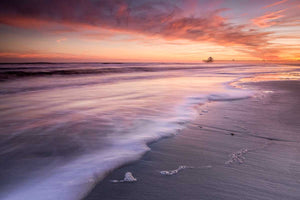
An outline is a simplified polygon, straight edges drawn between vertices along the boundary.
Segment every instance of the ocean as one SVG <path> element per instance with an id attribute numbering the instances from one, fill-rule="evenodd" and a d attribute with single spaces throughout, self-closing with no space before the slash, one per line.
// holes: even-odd
<path id="1" fill-rule="evenodd" d="M 119 167 L 137 160 L 150 150 L 149 144 L 160 139 L 180 134 L 181 130 L 185 129 L 186 124 L 196 119 L 198 115 L 197 108 L 210 102 L 224 102 L 240 100 L 250 98 L 259 94 L 267 94 L 273 91 L 260 91 L 239 87 L 238 82 L 254 82 L 276 80 L 298 80 L 300 67 L 296 64 L 236 63 L 24 63 L 20 64 L 0 64 L 0 71 L 0 199 L 7 200 L 32 199 L 62 199 L 67 200 L 81 199 L 86 196 L 89 191 L 109 173 Z M 203 115 L 207 112 L 204 108 Z"/>

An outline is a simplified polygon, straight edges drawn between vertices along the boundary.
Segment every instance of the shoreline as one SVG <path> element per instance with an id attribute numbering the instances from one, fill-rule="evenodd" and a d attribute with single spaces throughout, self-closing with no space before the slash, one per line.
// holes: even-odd
<path id="1" fill-rule="evenodd" d="M 283 138 L 266 135 L 257 135 L 246 134 L 247 131 L 240 127 L 227 127 L 219 128 L 225 125 L 224 122 L 231 118 L 230 114 L 224 112 L 224 108 L 232 108 L 235 106 L 227 104 L 237 104 L 238 107 L 245 102 L 255 104 L 263 101 L 270 100 L 270 96 L 275 94 L 284 92 L 287 88 L 284 89 L 277 86 L 286 84 L 289 86 L 294 82 L 299 85 L 299 81 L 267 81 L 269 82 L 247 83 L 242 84 L 253 87 L 259 90 L 273 91 L 268 89 L 273 88 L 277 84 L 274 94 L 261 92 L 262 96 L 257 96 L 250 99 L 246 99 L 235 101 L 231 101 L 207 103 L 199 107 L 199 111 L 203 106 L 208 108 L 208 113 L 200 113 L 195 121 L 187 123 L 186 127 L 175 137 L 160 140 L 149 144 L 151 150 L 145 154 L 138 160 L 114 170 L 101 181 L 96 186 L 85 198 L 86 199 L 118 199 L 142 199 L 141 193 L 149 193 L 149 195 L 143 199 L 155 199 L 159 198 L 150 191 L 158 191 L 160 187 L 156 187 L 153 182 L 157 182 L 158 186 L 161 182 L 165 182 L 168 186 L 170 179 L 184 178 L 188 183 L 193 173 L 200 173 L 205 177 L 210 178 L 211 171 L 219 171 L 231 169 L 235 169 L 236 162 L 233 167 L 224 165 L 229 155 L 245 147 L 235 144 L 235 148 L 230 148 L 230 140 L 237 137 L 240 143 L 245 144 L 245 140 L 253 145 L 248 145 L 249 152 L 242 156 L 248 162 L 248 155 L 255 154 L 260 151 L 265 151 L 264 148 L 268 149 L 268 143 L 285 142 L 290 143 L 288 138 Z M 212 166 L 212 169 L 186 169 L 171 177 L 164 177 L 159 174 L 159 170 L 169 170 L 178 168 L 181 165 L 186 165 L 198 167 L 208 166 Z M 201 137 L 209 139 L 209 143 L 217 143 L 221 149 L 209 147 L 207 151 L 203 145 L 192 144 L 197 151 L 191 151 L 190 147 L 184 144 L 192 139 L 201 142 Z M 135 183 L 112 184 L 108 181 L 112 179 L 123 179 L 125 171 L 130 171 L 139 180 Z M 219 198 L 236 198 L 236 196 L 227 196 L 224 192 L 216 195 L 211 195 L 207 194 L 203 199 Z M 161 193 L 164 197 L 172 198 L 172 190 Z M 221 136 L 228 144 L 224 145 L 218 141 Z M 220 118 L 220 125 L 215 125 L 212 121 L 216 121 L 216 117 Z M 207 116 L 221 111 L 222 116 Z M 206 153 L 214 155 L 214 159 L 208 159 Z M 189 199 L 195 198 L 195 192 L 190 191 L 192 194 Z M 138 189 L 137 195 L 131 192 Z M 184 158 L 185 161 L 180 162 L 179 158 Z M 196 158 L 201 157 L 201 164 Z M 292 91 L 299 91 L 297 87 Z M 213 154 L 221 154 L 223 156 L 217 155 Z M 150 184 L 148 179 L 152 180 Z M 180 186 L 176 184 L 175 188 Z M 153 187 L 147 188 L 147 185 Z M 213 126 L 207 124 L 214 124 Z M 222 197 L 221 194 L 226 195 Z"/>

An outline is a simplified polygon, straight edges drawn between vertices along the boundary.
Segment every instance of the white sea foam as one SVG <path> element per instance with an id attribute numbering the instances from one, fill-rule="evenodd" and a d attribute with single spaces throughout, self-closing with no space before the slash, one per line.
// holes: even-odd
<path id="1" fill-rule="evenodd" d="M 43 200 L 53 200 L 60 199 L 67 200 L 82 199 L 96 183 L 104 178 L 107 173 L 123 164 L 131 162 L 140 158 L 143 154 L 149 150 L 147 143 L 160 139 L 160 138 L 176 134 L 176 130 L 180 130 L 184 127 L 184 123 L 177 123 L 180 122 L 186 122 L 193 118 L 196 112 L 192 108 L 187 105 L 182 105 L 177 107 L 173 116 L 166 120 L 162 119 L 158 119 L 157 121 L 142 120 L 141 124 L 130 134 L 128 134 L 123 137 L 119 135 L 117 138 L 113 137 L 107 137 L 107 139 L 111 144 L 111 148 L 108 148 L 104 151 L 86 154 L 74 160 L 56 167 L 55 169 L 42 173 L 43 175 L 30 179 L 24 184 L 14 187 L 15 192 L 9 191 L 0 194 L 0 200 L 13 200 L 32 199 L 32 197 Z M 124 180 L 129 181 L 131 178 L 128 173 Z"/>
<path id="2" fill-rule="evenodd" d="M 138 159 L 143 153 L 149 149 L 146 145 L 141 145 L 132 147 L 128 146 L 125 148 L 112 148 L 103 153 L 90 154 L 83 156 L 78 159 L 44 173 L 46 175 L 33 178 L 17 188 L 15 188 L 17 192 L 1 193 L 0 200 L 17 200 L 28 199 L 51 200 L 59 199 L 68 200 L 80 199 L 84 197 L 89 190 L 111 170 L 125 163 Z M 128 175 L 126 178 L 130 178 Z"/>
<path id="3" fill-rule="evenodd" d="M 131 172 L 126 172 L 124 178 L 125 179 L 117 180 L 111 180 L 112 183 L 116 183 L 131 182 L 136 182 L 137 180 L 132 174 Z"/>
<path id="4" fill-rule="evenodd" d="M 264 93 L 268 93 L 266 94 L 270 93 L 274 93 L 274 91 L 268 90 L 264 91 L 262 92 Z"/>
<path id="5" fill-rule="evenodd" d="M 178 169 L 172 170 L 168 170 L 160 171 L 160 173 L 161 175 L 170 176 L 174 175 L 185 169 L 208 169 L 213 167 L 209 165 L 207 166 L 196 167 L 190 166 L 182 165 L 177 168 Z"/>
<path id="6" fill-rule="evenodd" d="M 183 165 L 184 166 L 180 166 L 176 169 L 175 170 L 161 171 L 160 172 L 161 175 L 165 175 L 170 176 L 176 174 L 180 171 L 184 169 L 190 169 L 195 168 L 191 166 L 187 166 Z"/>
<path id="7" fill-rule="evenodd" d="M 58 199 L 71 200 L 83 198 L 98 181 L 103 179 L 108 172 L 126 163 L 139 159 L 145 152 L 149 150 L 147 143 L 160 139 L 160 138 L 176 134 L 176 130 L 184 129 L 184 124 L 197 116 L 196 110 L 192 106 L 212 100 L 212 96 L 218 101 L 236 98 L 236 96 L 224 95 L 218 94 L 218 96 L 214 95 L 202 96 L 204 95 L 194 96 L 189 96 L 184 103 L 176 107 L 174 113 L 166 119 L 159 118 L 155 121 L 145 121 L 138 126 L 132 133 L 123 137 L 119 135 L 116 137 L 108 137 L 112 146 L 103 152 L 98 152 L 86 154 L 74 160 L 56 167 L 55 169 L 45 172 L 47 175 L 34 178 L 15 188 L 15 192 L 0 193 L 0 199 L 9 200 L 32 199 L 32 197 L 43 200 L 54 200 Z M 160 174 L 169 176 L 177 174 L 180 170 L 198 168 L 209 168 L 212 166 L 196 167 L 182 165 L 174 170 L 161 171 Z M 243 159 L 238 153 L 236 157 L 231 159 L 234 161 Z M 129 174 L 127 178 L 122 181 L 130 180 Z"/>
<path id="8" fill-rule="evenodd" d="M 244 156 L 248 151 L 248 149 L 246 148 L 244 148 L 240 150 L 229 155 L 231 156 L 229 156 L 230 158 L 229 160 L 225 162 L 225 165 L 229 165 L 235 163 L 237 163 L 242 164 L 246 158 Z"/>
<path id="9" fill-rule="evenodd" d="M 211 101 L 229 101 L 240 100 L 249 98 L 253 96 L 253 92 L 252 91 L 244 90 L 243 91 L 235 89 L 232 89 L 227 92 L 229 93 L 217 93 L 208 95 L 208 100 Z"/>

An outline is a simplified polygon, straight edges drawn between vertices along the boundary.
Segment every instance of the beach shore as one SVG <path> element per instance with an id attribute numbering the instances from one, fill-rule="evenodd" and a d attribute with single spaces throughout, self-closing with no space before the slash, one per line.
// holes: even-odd
<path id="1" fill-rule="evenodd" d="M 300 108 L 300 81 L 266 81 L 254 83 L 244 83 L 243 86 L 257 91 L 252 98 L 234 101 L 212 102 L 197 106 L 199 117 L 194 121 L 187 123 L 185 128 L 176 136 L 160 140 L 150 145 L 151 150 L 143 156 L 140 160 L 115 170 L 99 183 L 95 187 L 87 196 L 86 200 L 106 199 L 139 200 L 144 199 L 148 200 L 169 199 L 201 199 L 205 200 L 226 199 L 230 200 L 239 199 L 257 199 L 262 200 L 273 199 L 300 199 Z M 110 181 L 123 179 L 126 172 L 131 172 L 138 181 L 130 183 L 113 183 Z M 170 176 L 163 175 L 159 172 L 178 169 L 179 166 L 189 166 Z"/>

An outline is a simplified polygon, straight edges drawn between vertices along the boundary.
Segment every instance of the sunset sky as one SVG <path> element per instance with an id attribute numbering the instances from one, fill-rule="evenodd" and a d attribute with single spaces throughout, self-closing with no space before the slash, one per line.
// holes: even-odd
<path id="1" fill-rule="evenodd" d="M 198 62 L 211 56 L 218 60 L 291 60 L 295 61 L 300 59 L 300 0 L 294 0 L 143 0 L 5 0 L 0 0 L 0 62 L 34 62 L 38 61 L 57 62 L 75 62 L 79 61 L 106 62 L 116 61 L 145 62 L 151 61 L 168 62 Z"/>

